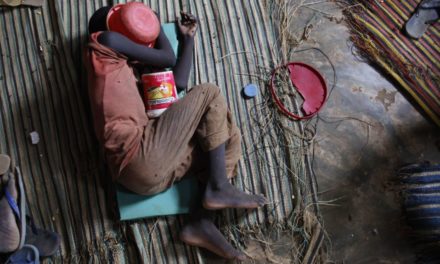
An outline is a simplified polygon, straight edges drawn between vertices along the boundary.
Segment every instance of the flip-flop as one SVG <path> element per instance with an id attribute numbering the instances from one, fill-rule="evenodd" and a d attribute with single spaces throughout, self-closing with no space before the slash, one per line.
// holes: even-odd
<path id="1" fill-rule="evenodd" d="M 26 234 L 26 238 L 25 243 L 35 246 L 38 250 L 41 257 L 48 257 L 54 255 L 59 248 L 61 240 L 59 235 L 54 232 L 36 227 L 31 217 L 28 216 L 28 222 Z"/>
<path id="2" fill-rule="evenodd" d="M 3 174 L 0 174 L 0 178 L 6 178 L 7 181 L 3 180 L 4 183 L 2 192 L 4 197 L 9 205 L 16 219 L 20 237 L 18 247 L 14 250 L 20 250 L 23 246 L 25 241 L 26 231 L 26 220 L 25 213 L 26 207 L 25 200 L 26 202 L 22 179 L 20 171 L 18 167 L 16 167 L 15 172 L 15 180 L 14 179 L 14 173 L 10 172 L 9 167 L 4 164 L 5 160 L 10 166 L 10 159 L 5 158 L 5 155 L 1 155 L 0 160 L 0 168 L 3 169 Z M 16 200 L 12 195 L 8 187 L 10 186 L 10 181 L 15 181 L 18 183 L 18 198 L 19 204 Z M 7 253 L 6 251 L 2 253 Z"/>
<path id="3" fill-rule="evenodd" d="M 423 0 L 417 8 L 414 14 L 410 18 L 405 25 L 405 30 L 408 36 L 414 39 L 419 39 L 424 34 L 428 27 L 440 18 L 440 0 Z"/>
<path id="4" fill-rule="evenodd" d="M 9 156 L 0 154 L 0 179 L 7 176 L 6 184 L 4 185 L 3 192 L 6 199 L 16 218 L 20 234 L 20 241 L 19 246 L 14 250 L 18 250 L 22 248 L 24 243 L 31 245 L 37 248 L 40 256 L 45 257 L 55 254 L 59 247 L 61 239 L 57 233 L 36 227 L 31 217 L 26 215 L 25 193 L 24 192 L 22 177 L 20 169 L 17 166 L 15 170 L 16 180 L 18 183 L 18 199 L 20 203 L 18 205 L 10 191 L 5 187 L 11 185 L 9 181 L 13 180 L 14 174 L 8 171 L 11 163 Z M 29 225 L 25 225 L 27 221 Z"/>
<path id="5" fill-rule="evenodd" d="M 35 246 L 31 245 L 25 244 L 22 248 L 10 256 L 6 262 L 6 264 L 38 264 L 40 263 L 39 258 L 40 257 L 38 249 Z"/>
<path id="6" fill-rule="evenodd" d="M 15 169 L 15 175 L 17 176 L 19 191 L 19 215 L 18 215 L 20 222 L 19 221 L 20 239 L 20 244 L 19 249 L 24 245 L 26 234 L 26 200 L 25 193 L 23 185 L 23 181 L 20 169 L 18 166 Z"/>

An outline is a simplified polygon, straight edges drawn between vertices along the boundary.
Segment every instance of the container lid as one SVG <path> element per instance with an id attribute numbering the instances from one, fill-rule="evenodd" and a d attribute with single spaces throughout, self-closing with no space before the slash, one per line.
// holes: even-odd
<path id="1" fill-rule="evenodd" d="M 327 96 L 327 88 L 325 80 L 319 72 L 311 66 L 301 62 L 290 62 L 285 65 L 279 67 L 274 70 L 272 74 L 270 89 L 272 96 L 280 110 L 285 114 L 294 119 L 299 120 L 310 118 L 320 111 L 326 100 Z M 304 101 L 301 108 L 303 115 L 293 113 L 286 108 L 277 95 L 275 84 L 275 77 L 278 71 L 283 68 L 288 69 L 291 82 L 302 97 Z"/>
<path id="2" fill-rule="evenodd" d="M 247 98 L 251 98 L 255 97 L 258 93 L 258 87 L 254 84 L 247 84 L 243 89 L 243 95 Z"/>

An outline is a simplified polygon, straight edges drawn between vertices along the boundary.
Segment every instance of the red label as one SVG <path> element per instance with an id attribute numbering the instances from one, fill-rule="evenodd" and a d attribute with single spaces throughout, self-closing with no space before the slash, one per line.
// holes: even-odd
<path id="1" fill-rule="evenodd" d="M 165 71 L 167 72 L 162 72 L 147 74 L 142 75 L 143 88 L 144 102 L 147 110 L 157 110 L 166 109 L 177 100 L 177 92 L 175 84 L 174 77 L 172 71 Z"/>

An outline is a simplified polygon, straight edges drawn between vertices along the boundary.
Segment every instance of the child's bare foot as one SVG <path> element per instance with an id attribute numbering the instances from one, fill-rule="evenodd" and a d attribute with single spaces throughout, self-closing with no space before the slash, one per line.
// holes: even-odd
<path id="1" fill-rule="evenodd" d="M 190 245 L 195 246 L 202 247 L 224 258 L 228 259 L 245 260 L 246 256 L 241 252 L 235 249 L 224 237 L 216 227 L 210 220 L 205 219 L 201 219 L 186 225 L 181 232 L 180 235 L 181 240 Z"/>
<path id="2" fill-rule="evenodd" d="M 249 209 L 256 208 L 262 206 L 266 203 L 266 199 L 262 195 L 257 195 L 247 194 L 237 189 L 232 185 L 228 181 L 220 187 L 215 188 L 208 184 L 205 191 L 203 202 L 203 207 L 211 210 L 229 208 L 244 208 Z"/>

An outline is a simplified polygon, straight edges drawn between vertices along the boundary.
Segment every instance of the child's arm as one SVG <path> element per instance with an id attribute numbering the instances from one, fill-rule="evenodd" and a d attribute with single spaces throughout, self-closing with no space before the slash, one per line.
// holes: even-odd
<path id="1" fill-rule="evenodd" d="M 155 44 L 155 48 L 150 48 L 144 45 L 138 44 L 130 40 L 130 39 L 119 33 L 110 31 L 103 31 L 98 37 L 98 41 L 99 43 L 125 55 L 131 60 L 142 62 L 145 66 L 149 66 L 157 68 L 162 68 L 173 67 L 176 63 L 176 58 L 169 42 L 161 27 L 161 30 Z"/>
<path id="2" fill-rule="evenodd" d="M 181 11 L 181 20 L 178 20 L 178 24 L 180 31 L 181 56 L 177 59 L 177 63 L 173 69 L 174 77 L 177 89 L 180 91 L 187 88 L 189 77 L 190 72 L 192 64 L 192 58 L 194 46 L 194 36 L 196 32 L 197 26 L 197 19 L 192 15 Z"/>

